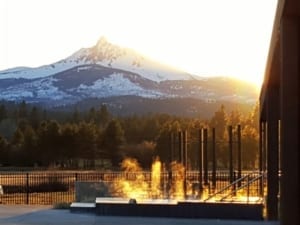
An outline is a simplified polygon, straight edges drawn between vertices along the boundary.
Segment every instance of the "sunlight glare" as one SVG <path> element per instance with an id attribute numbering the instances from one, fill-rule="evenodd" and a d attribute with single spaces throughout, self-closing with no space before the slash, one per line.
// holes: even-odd
<path id="1" fill-rule="evenodd" d="M 52 63 L 65 58 L 81 48 L 94 46 L 101 36 L 105 36 L 108 40 L 121 46 L 131 48 L 144 55 L 196 75 L 203 76 L 230 76 L 252 82 L 260 86 L 262 79 L 268 50 L 276 4 L 277 0 L 253 0 L 249 1 L 231 0 L 213 0 L 209 1 L 195 0 L 153 0 L 149 1 L 129 0 L 104 0 L 66 1 L 57 0 L 43 1 L 29 0 L 25 1 L 11 0 L 2 0 L 6 4 L 1 4 L 2 9 L 5 13 L 0 23 L 1 27 L 5 32 L 4 39 L 0 41 L 5 43 L 0 50 L 1 57 L 0 70 L 16 66 L 39 66 Z"/>

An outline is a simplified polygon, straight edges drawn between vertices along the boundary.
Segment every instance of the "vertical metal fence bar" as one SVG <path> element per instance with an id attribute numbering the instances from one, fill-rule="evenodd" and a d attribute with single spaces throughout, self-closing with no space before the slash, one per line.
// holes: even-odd
<path id="1" fill-rule="evenodd" d="M 215 128 L 213 128 L 212 131 L 212 185 L 215 190 L 216 188 L 216 165 L 217 167 L 216 162 L 216 145 L 215 132 Z"/>
<path id="2" fill-rule="evenodd" d="M 205 128 L 203 132 L 203 159 L 204 163 L 203 161 L 204 171 L 204 185 L 209 185 L 208 178 L 208 139 L 207 141 L 208 137 L 208 130 Z"/>
<path id="3" fill-rule="evenodd" d="M 232 126 L 228 126 L 228 130 L 229 146 L 229 182 L 232 183 L 234 181 L 233 176 L 233 147 L 232 130 Z"/>
<path id="4" fill-rule="evenodd" d="M 237 143 L 238 147 L 237 145 L 238 156 L 237 154 L 238 162 L 238 174 L 237 179 L 241 179 L 242 175 L 242 154 L 241 137 L 241 125 L 238 125 L 237 130 Z M 239 182 L 238 185 L 239 188 L 241 186 L 241 182 Z"/>
<path id="5" fill-rule="evenodd" d="M 199 134 L 197 135 L 199 135 L 198 139 L 199 143 L 198 150 L 198 158 L 199 162 L 198 163 L 198 170 L 199 174 L 198 178 L 199 188 L 198 186 L 199 190 L 198 189 L 199 193 L 199 197 L 201 197 L 203 190 L 203 153 L 202 149 L 203 151 L 202 140 L 202 129 L 199 129 Z"/>
<path id="6" fill-rule="evenodd" d="M 249 203 L 250 187 L 249 180 L 249 175 L 247 178 L 247 203 Z"/>

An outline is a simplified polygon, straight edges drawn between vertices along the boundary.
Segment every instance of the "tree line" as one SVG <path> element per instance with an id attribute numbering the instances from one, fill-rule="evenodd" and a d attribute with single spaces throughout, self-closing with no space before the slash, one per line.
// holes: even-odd
<path id="1" fill-rule="evenodd" d="M 120 117 L 110 113 L 106 105 L 91 108 L 84 112 L 75 109 L 71 112 L 57 112 L 53 110 L 46 111 L 40 107 L 29 105 L 24 101 L 20 103 L 8 104 L 3 101 L 0 105 L 0 166 L 30 166 L 48 167 L 52 166 L 70 168 L 77 168 L 80 159 L 90 163 L 89 167 L 94 167 L 95 159 L 107 161 L 110 169 L 118 168 L 120 162 L 127 157 L 136 158 L 144 168 L 149 168 L 154 157 L 159 156 L 162 161 L 167 161 L 170 143 L 169 139 L 170 133 L 177 133 L 185 129 L 188 134 L 189 164 L 191 169 L 197 166 L 197 162 L 198 130 L 202 128 L 215 129 L 217 144 L 217 159 L 219 168 L 226 168 L 228 161 L 227 148 L 228 144 L 227 129 L 228 125 L 236 126 L 240 124 L 242 128 L 242 137 L 243 165 L 244 169 L 256 167 L 258 152 L 258 105 L 247 115 L 243 115 L 238 109 L 227 113 L 225 106 L 221 105 L 220 107 L 209 120 L 198 118 L 187 118 L 164 114 L 135 115 Z"/>

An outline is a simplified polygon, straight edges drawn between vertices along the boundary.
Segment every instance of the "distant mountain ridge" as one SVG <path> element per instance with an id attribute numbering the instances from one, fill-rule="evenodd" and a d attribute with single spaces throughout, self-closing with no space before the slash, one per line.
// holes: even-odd
<path id="1" fill-rule="evenodd" d="M 24 100 L 30 103 L 42 104 L 48 107 L 63 107 L 81 102 L 91 98 L 106 99 L 120 97 L 125 101 L 126 96 L 144 98 L 155 100 L 170 99 L 197 99 L 207 103 L 225 102 L 230 102 L 240 104 L 253 104 L 257 101 L 258 94 L 254 86 L 248 83 L 235 80 L 231 78 L 219 77 L 208 78 L 200 77 L 181 71 L 146 58 L 132 50 L 114 45 L 108 42 L 105 38 L 101 38 L 94 47 L 79 50 L 69 57 L 52 64 L 34 68 L 21 67 L 0 71 L 0 91 L 1 95 L 0 99 L 12 101 L 19 101 Z"/>

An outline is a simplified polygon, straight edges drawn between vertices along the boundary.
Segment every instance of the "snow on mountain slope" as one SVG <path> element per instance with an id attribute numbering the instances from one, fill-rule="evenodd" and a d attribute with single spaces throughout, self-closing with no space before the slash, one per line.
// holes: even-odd
<path id="1" fill-rule="evenodd" d="M 168 80 L 192 80 L 194 79 L 190 74 L 159 63 L 144 57 L 130 49 L 120 47 L 112 44 L 102 37 L 95 46 L 79 50 L 69 57 L 52 64 L 34 68 L 16 68 L 0 71 L 0 79 L 19 78 L 33 79 L 38 78 L 45 77 L 79 66 L 87 64 L 95 64 L 112 68 L 124 70 L 136 73 L 147 79 L 158 82 Z"/>
<path id="2" fill-rule="evenodd" d="M 70 104 L 86 98 L 101 98 L 117 96 L 127 96 L 129 95 L 150 98 L 155 98 L 166 97 L 166 93 L 160 90 L 159 89 L 156 82 L 149 80 L 131 72 L 101 66 L 93 64 L 94 65 L 84 65 L 75 67 L 50 76 L 32 79 L 2 79 L 0 86 L 1 99 L 13 101 L 19 101 L 24 100 L 33 103 L 45 103 L 49 106 L 53 106 Z"/>
<path id="3" fill-rule="evenodd" d="M 38 99 L 40 100 L 45 99 L 58 100 L 67 99 L 73 96 L 71 96 L 60 90 L 52 84 L 57 80 L 49 76 L 49 78 L 43 78 L 34 80 L 31 82 L 23 83 L 15 85 L 12 86 L 6 89 L 1 90 L 1 98 L 14 101 L 15 100 L 20 100 L 27 99 L 29 102 L 32 98 L 35 102 L 36 100 L 33 99 Z"/>
<path id="4" fill-rule="evenodd" d="M 83 63 L 78 61 L 79 62 L 67 60 L 62 60 L 58 62 L 50 65 L 47 65 L 35 68 L 27 68 L 23 70 L 19 70 L 11 69 L 3 71 L 0 71 L 0 79 L 8 79 L 12 78 L 19 79 L 17 78 L 33 79 L 38 78 L 45 77 L 61 72 L 72 68 Z"/>
<path id="5" fill-rule="evenodd" d="M 33 69 L 29 67 L 14 67 L 16 68 L 7 69 L 0 72 L 4 74 L 9 73 L 15 73 L 22 72 L 23 71 Z"/>
<path id="6" fill-rule="evenodd" d="M 83 94 L 89 97 L 98 97 L 98 98 L 110 96 L 115 96 L 132 95 L 144 97 L 153 98 L 163 96 L 163 94 L 157 91 L 144 89 L 137 84 L 135 84 L 128 79 L 124 77 L 123 73 L 113 73 L 108 77 L 101 79 L 96 80 L 92 85 L 81 84 L 78 88 L 74 89 L 76 92 L 82 95 Z"/>

